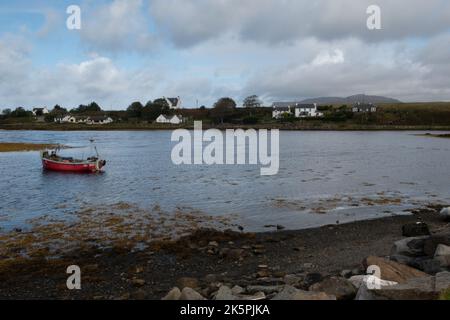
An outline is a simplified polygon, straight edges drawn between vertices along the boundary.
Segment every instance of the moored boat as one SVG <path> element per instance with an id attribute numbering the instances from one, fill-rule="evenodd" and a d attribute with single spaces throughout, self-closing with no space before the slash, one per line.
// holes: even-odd
<path id="1" fill-rule="evenodd" d="M 43 169 L 53 171 L 65 172 L 86 173 L 92 173 L 99 172 L 106 165 L 106 161 L 99 158 L 98 152 L 96 156 L 89 157 L 85 160 L 77 159 L 70 157 L 63 157 L 58 154 L 59 148 L 51 151 L 44 151 L 41 155 Z"/>

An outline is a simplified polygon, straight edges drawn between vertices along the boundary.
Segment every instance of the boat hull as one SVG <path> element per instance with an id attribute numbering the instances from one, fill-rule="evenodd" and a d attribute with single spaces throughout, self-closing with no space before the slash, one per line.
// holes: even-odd
<path id="1" fill-rule="evenodd" d="M 43 158 L 42 161 L 43 168 L 46 170 L 64 172 L 88 173 L 94 173 L 100 171 L 102 167 L 100 161 L 92 162 L 87 162 L 75 163 L 55 161 Z"/>

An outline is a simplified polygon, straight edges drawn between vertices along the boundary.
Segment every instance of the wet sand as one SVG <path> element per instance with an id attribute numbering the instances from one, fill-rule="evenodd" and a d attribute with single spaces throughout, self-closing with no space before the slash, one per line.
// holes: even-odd
<path id="1" fill-rule="evenodd" d="M 67 252 L 58 252 L 58 256 L 50 256 L 48 247 L 42 251 L 36 250 L 31 257 L 24 257 L 18 254 L 14 259 L 5 256 L 5 252 L 18 252 L 30 243 L 34 245 L 32 232 L 27 235 L 29 243 L 25 243 L 9 242 L 8 237 L 0 239 L 0 248 L 4 252 L 0 259 L 0 299 L 161 299 L 177 282 L 180 277 L 192 277 L 197 278 L 201 287 L 207 286 L 211 279 L 234 285 L 256 284 L 269 280 L 273 282 L 286 274 L 296 274 L 319 273 L 326 275 L 338 274 L 345 269 L 359 268 L 363 259 L 370 255 L 385 256 L 389 254 L 393 242 L 402 238 L 402 225 L 420 220 L 428 223 L 433 232 L 445 227 L 437 215 L 442 206 L 430 206 L 416 211 L 411 215 L 385 218 L 297 231 L 276 231 L 256 234 L 232 231 L 218 231 L 200 228 L 190 234 L 174 240 L 163 240 L 153 241 L 144 249 L 138 250 L 130 244 L 137 239 L 126 241 L 112 241 L 109 247 L 100 248 L 95 244 L 97 239 L 93 238 L 78 242 Z M 69 291 L 66 286 L 67 275 L 66 268 L 70 265 L 79 265 L 82 271 L 82 291 Z M 260 265 L 266 265 L 268 274 L 258 274 Z M 24 233 L 17 229 L 15 233 Z"/>
<path id="2" fill-rule="evenodd" d="M 11 152 L 32 151 L 38 151 L 56 147 L 56 145 L 48 144 L 43 144 L 23 143 L 0 143 L 0 152 Z"/>

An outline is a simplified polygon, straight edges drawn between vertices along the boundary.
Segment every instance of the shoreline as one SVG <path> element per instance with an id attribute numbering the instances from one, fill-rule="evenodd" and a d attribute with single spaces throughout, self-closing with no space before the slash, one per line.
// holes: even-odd
<path id="1" fill-rule="evenodd" d="M 434 126 L 412 125 L 397 126 L 395 125 L 367 125 L 345 124 L 304 123 L 274 123 L 251 125 L 232 125 L 234 124 L 214 125 L 203 123 L 203 130 L 212 129 L 217 129 L 221 130 L 232 129 L 277 129 L 283 131 L 450 131 L 450 126 Z M 11 131 L 105 131 L 163 131 L 179 129 L 183 129 L 194 130 L 193 124 L 187 125 L 142 124 L 138 124 L 118 123 L 106 125 L 91 125 L 69 124 L 45 124 L 33 123 L 31 124 L 0 124 L 0 130 Z"/>
<path id="2" fill-rule="evenodd" d="M 438 215 L 441 206 L 431 206 L 415 210 L 412 215 L 398 216 L 292 231 L 283 231 L 256 233 L 243 233 L 231 231 L 218 231 L 211 229 L 200 229 L 177 240 L 156 242 L 144 250 L 135 250 L 126 245 L 114 244 L 108 248 L 100 249 L 94 245 L 96 241 L 95 237 L 81 242 L 76 249 L 61 254 L 56 258 L 48 259 L 48 250 L 43 250 L 41 255 L 33 259 L 19 258 L 6 263 L 4 259 L 0 265 L 0 279 L 3 288 L 0 292 L 0 299 L 146 299 L 159 300 L 184 277 L 194 278 L 198 282 L 198 286 L 204 288 L 214 281 L 227 284 L 245 286 L 280 282 L 285 275 L 305 276 L 318 274 L 322 277 L 330 275 L 338 275 L 343 269 L 361 269 L 361 261 L 369 256 L 388 256 L 393 242 L 402 239 L 402 226 L 408 223 L 422 221 L 428 224 L 432 232 L 442 228 L 443 224 Z M 83 273 L 82 291 L 70 291 L 65 287 L 67 276 L 65 272 L 68 265 L 79 265 Z M 34 234 L 28 234 L 29 241 L 34 241 Z M 7 245 L 0 240 L 0 246 Z"/>
<path id="3" fill-rule="evenodd" d="M 44 144 L 28 143 L 4 142 L 0 142 L 0 153 L 5 152 L 20 152 L 37 151 L 41 151 L 46 149 L 58 147 L 54 144 Z"/>

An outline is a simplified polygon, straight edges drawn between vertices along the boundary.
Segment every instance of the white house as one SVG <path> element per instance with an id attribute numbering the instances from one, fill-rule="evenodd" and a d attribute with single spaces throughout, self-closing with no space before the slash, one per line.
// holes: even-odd
<path id="1" fill-rule="evenodd" d="M 291 108 L 287 106 L 288 107 L 275 107 L 273 108 L 272 117 L 275 119 L 279 119 L 283 118 L 284 115 L 292 115 Z"/>
<path id="2" fill-rule="evenodd" d="M 352 112 L 355 113 L 373 113 L 377 112 L 377 106 L 376 106 L 372 104 L 356 103 L 352 108 Z"/>
<path id="3" fill-rule="evenodd" d="M 318 111 L 316 103 L 312 104 L 296 104 L 295 109 L 295 117 L 298 118 L 317 117 L 322 117 L 323 113 Z"/>
<path id="4" fill-rule="evenodd" d="M 101 125 L 113 123 L 113 119 L 111 117 L 103 116 L 92 116 L 87 118 L 86 123 L 89 125 Z"/>
<path id="5" fill-rule="evenodd" d="M 69 115 L 65 115 L 65 116 L 58 117 L 53 120 L 57 123 L 85 123 L 87 119 L 86 117 L 82 117 Z"/>
<path id="6" fill-rule="evenodd" d="M 87 117 L 85 116 L 81 116 L 63 115 L 65 116 L 60 116 L 55 118 L 54 121 L 56 123 L 70 123 L 74 124 L 79 123 L 83 124 L 83 123 L 91 125 L 99 124 L 100 125 L 113 123 L 113 119 L 111 117 L 105 116 L 91 116 Z"/>
<path id="7" fill-rule="evenodd" d="M 272 115 L 274 119 L 279 119 L 287 115 L 291 115 L 297 118 L 318 117 L 322 117 L 323 113 L 318 111 L 317 104 L 304 104 L 297 102 L 277 102 L 273 104 L 273 110 Z"/>
<path id="8" fill-rule="evenodd" d="M 172 98 L 168 98 L 164 97 L 164 98 L 168 104 L 170 109 L 181 109 L 181 99 L 180 97 Z"/>
<path id="9" fill-rule="evenodd" d="M 34 116 L 42 116 L 50 113 L 48 109 L 45 107 L 43 108 L 34 108 L 32 112 Z"/>
<path id="10" fill-rule="evenodd" d="M 182 116 L 178 115 L 171 116 L 161 115 L 156 119 L 156 123 L 167 124 L 172 124 L 177 125 L 183 123 L 183 119 Z"/>

